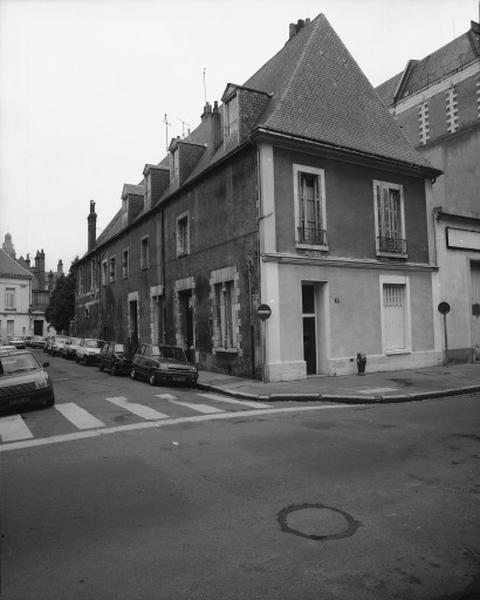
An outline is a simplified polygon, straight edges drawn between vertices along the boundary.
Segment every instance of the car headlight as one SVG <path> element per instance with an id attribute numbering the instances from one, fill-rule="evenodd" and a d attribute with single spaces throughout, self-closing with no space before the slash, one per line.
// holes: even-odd
<path id="1" fill-rule="evenodd" d="M 48 378 L 43 378 L 45 379 L 37 380 L 35 383 L 35 385 L 36 389 L 40 389 L 47 388 L 48 386 Z"/>

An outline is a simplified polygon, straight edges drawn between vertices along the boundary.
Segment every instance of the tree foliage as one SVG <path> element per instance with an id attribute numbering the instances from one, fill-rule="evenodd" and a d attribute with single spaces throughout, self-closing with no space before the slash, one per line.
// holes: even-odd
<path id="1" fill-rule="evenodd" d="M 57 280 L 48 305 L 45 311 L 46 320 L 55 328 L 57 332 L 69 332 L 70 321 L 75 317 L 75 276 L 71 269 L 69 273 L 66 277 L 63 273 Z"/>

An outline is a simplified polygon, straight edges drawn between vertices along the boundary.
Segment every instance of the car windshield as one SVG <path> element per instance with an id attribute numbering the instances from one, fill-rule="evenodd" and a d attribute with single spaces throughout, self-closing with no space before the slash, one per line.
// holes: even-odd
<path id="1" fill-rule="evenodd" d="M 78 345 L 80 343 L 81 339 L 82 338 L 72 338 L 70 343 L 73 344 Z"/>
<path id="2" fill-rule="evenodd" d="M 180 348 L 174 347 L 156 346 L 152 346 L 152 356 L 158 356 L 162 358 L 176 360 L 183 362 L 186 362 L 186 357 L 184 351 Z"/>
<path id="3" fill-rule="evenodd" d="M 115 344 L 114 346 L 114 350 L 112 350 L 116 353 L 124 353 L 125 351 L 125 349 L 124 344 Z"/>
<path id="4" fill-rule="evenodd" d="M 0 376 L 9 375 L 16 373 L 24 372 L 39 369 L 39 364 L 33 355 L 27 353 L 25 354 L 18 354 L 14 355 L 0 356 Z"/>
<path id="5" fill-rule="evenodd" d="M 68 338 L 64 337 L 57 336 L 55 339 L 55 342 L 58 343 L 64 343 L 66 342 Z"/>
<path id="6" fill-rule="evenodd" d="M 99 340 L 86 340 L 86 344 L 85 342 L 86 347 L 93 348 L 101 348 L 102 346 L 102 342 Z"/>

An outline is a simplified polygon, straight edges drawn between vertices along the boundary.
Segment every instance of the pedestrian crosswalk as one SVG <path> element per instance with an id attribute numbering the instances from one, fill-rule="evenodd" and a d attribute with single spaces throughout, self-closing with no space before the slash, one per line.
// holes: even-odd
<path id="1" fill-rule="evenodd" d="M 145 421 L 159 421 L 179 417 L 177 406 L 181 409 L 181 416 L 185 415 L 185 411 L 189 414 L 212 415 L 233 412 L 225 408 L 226 404 L 236 412 L 247 409 L 257 409 L 272 408 L 269 405 L 255 402 L 243 401 L 224 397 L 219 394 L 197 393 L 189 396 L 189 401 L 182 400 L 173 394 L 166 393 L 152 395 L 153 404 L 158 403 L 162 411 L 145 404 L 138 403 L 124 396 L 106 397 L 94 405 L 100 414 L 97 416 L 85 408 L 74 402 L 57 402 L 52 409 L 54 413 L 63 417 L 66 423 L 80 431 L 85 431 L 106 428 L 110 426 L 107 418 L 114 419 L 119 414 L 107 408 L 118 407 L 123 415 L 128 414 Z M 18 415 L 0 417 L 0 439 L 2 444 L 31 439 L 35 437 L 23 416 Z M 38 414 L 47 415 L 49 410 Z M 51 435 L 58 434 L 58 423 L 57 430 Z M 108 404 L 102 406 L 102 401 Z"/>

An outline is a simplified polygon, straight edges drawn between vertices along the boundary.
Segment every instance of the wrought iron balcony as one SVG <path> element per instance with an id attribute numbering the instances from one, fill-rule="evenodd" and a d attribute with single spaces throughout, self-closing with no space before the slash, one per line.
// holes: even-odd
<path id="1" fill-rule="evenodd" d="M 378 251 L 395 254 L 402 254 L 402 255 L 407 253 L 407 243 L 406 239 L 386 237 L 382 237 L 378 236 Z"/>
<path id="2" fill-rule="evenodd" d="M 325 246 L 327 245 L 327 231 L 317 228 L 309 228 L 301 226 L 298 229 L 298 242 L 302 244 Z"/>

